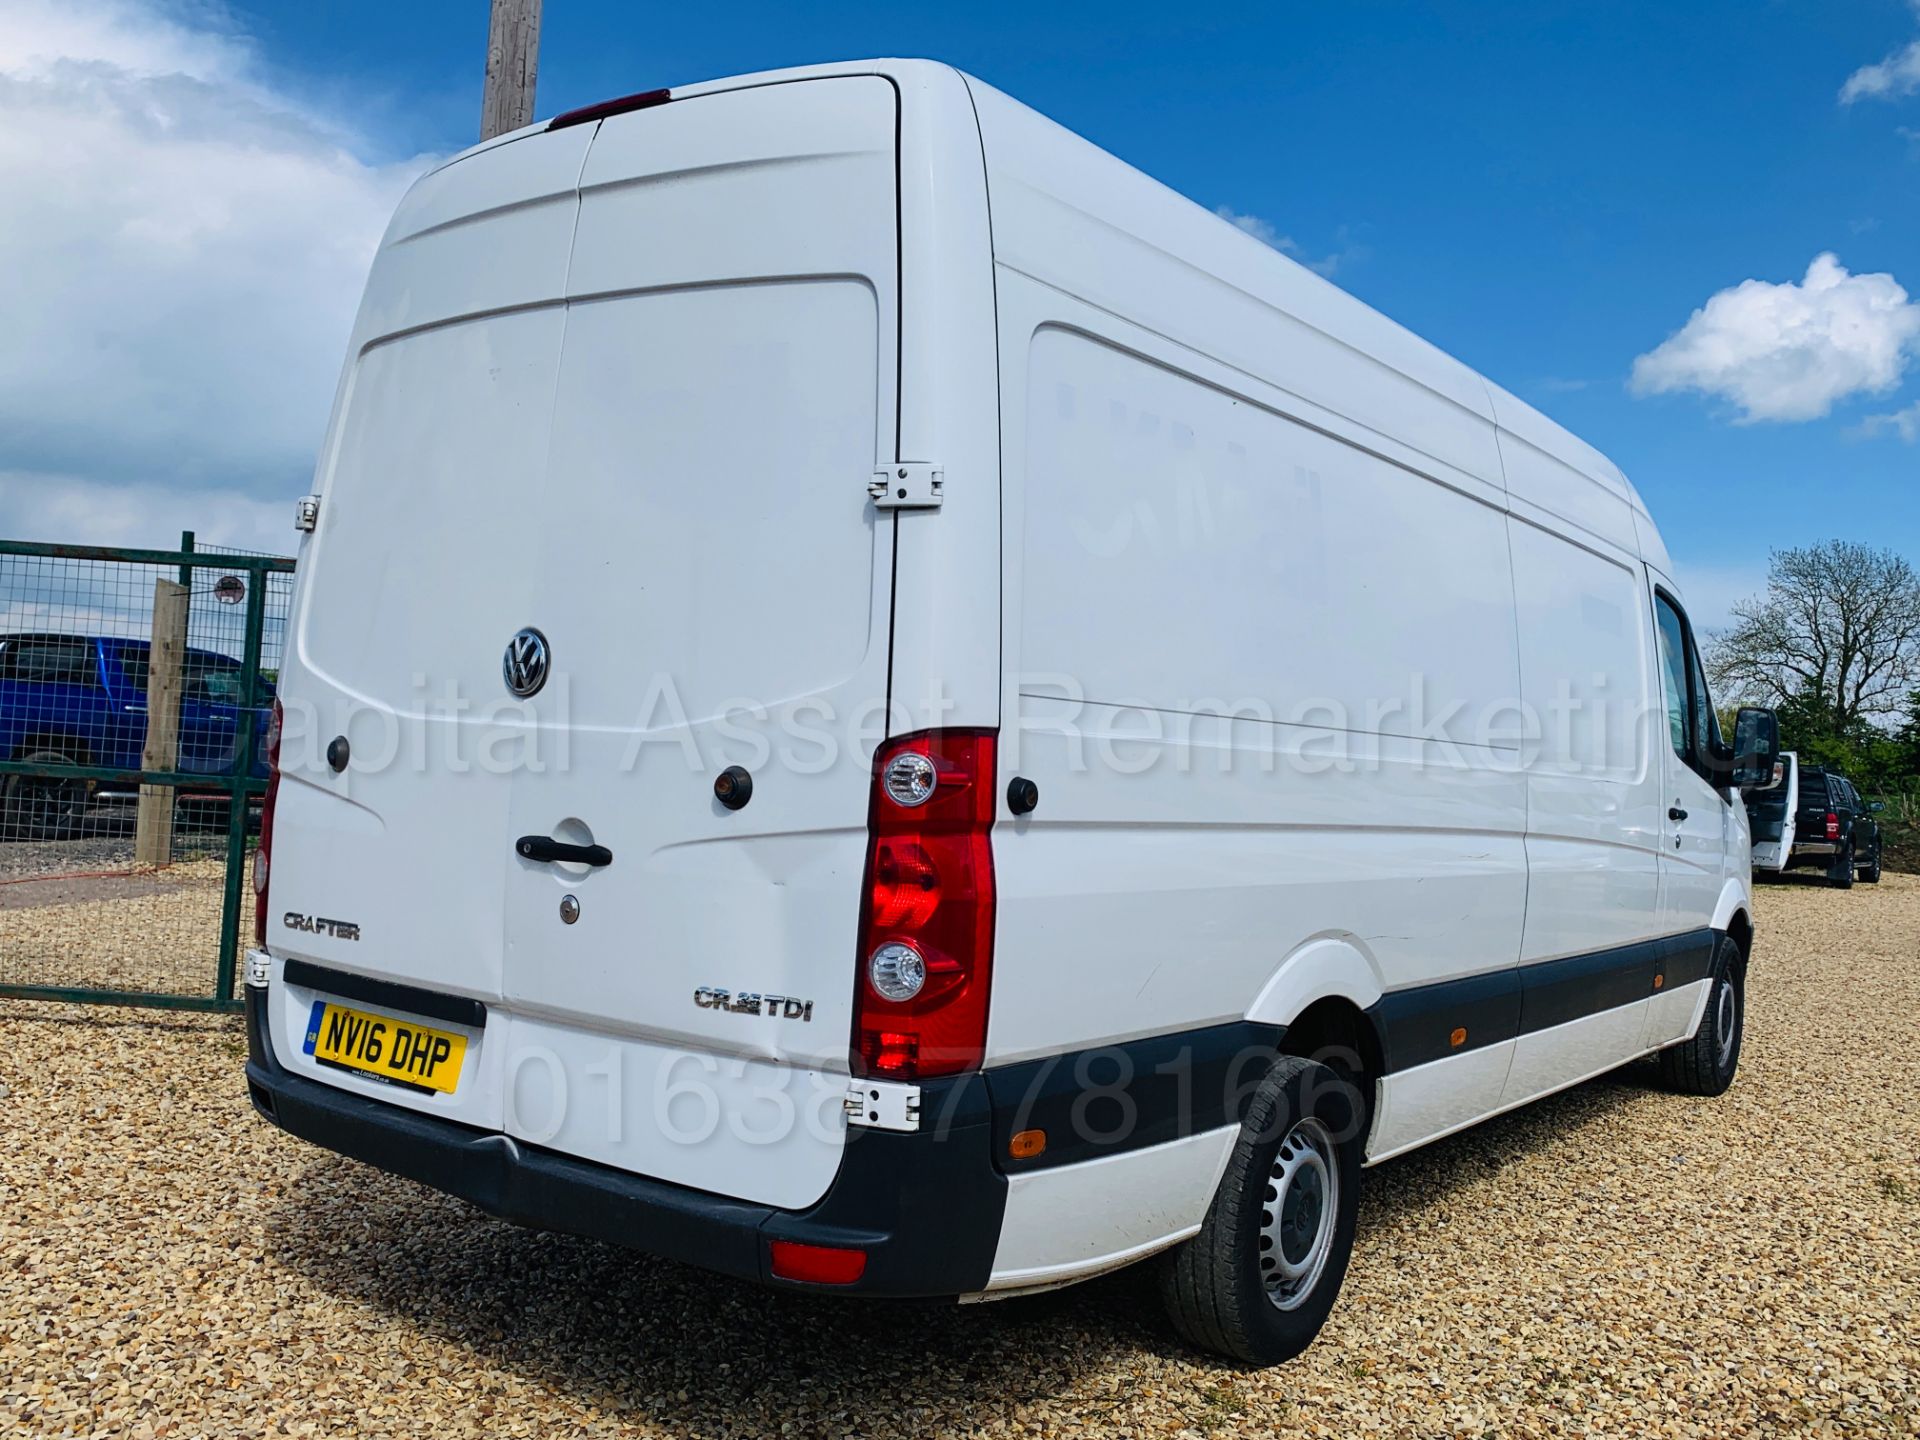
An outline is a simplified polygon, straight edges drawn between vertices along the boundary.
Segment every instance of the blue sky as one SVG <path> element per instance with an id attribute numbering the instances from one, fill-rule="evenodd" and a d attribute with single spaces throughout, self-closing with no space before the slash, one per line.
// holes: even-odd
<path id="1" fill-rule="evenodd" d="M 643 6 L 596 0 L 547 0 L 538 97 L 541 114 L 640 89 L 777 66 L 877 54 L 931 55 L 976 73 L 1210 207 L 1225 207 L 1353 292 L 1528 399 L 1613 456 L 1647 495 L 1704 619 L 1760 584 L 1768 547 L 1840 536 L 1890 545 L 1920 562 L 1920 414 L 1886 420 L 1920 403 L 1920 309 L 1899 290 L 1920 287 L 1920 48 L 1920 0 L 1655 4 L 1025 5 Z M 178 62 L 204 86 L 296 118 L 316 173 L 358 187 L 328 203 L 358 215 L 388 205 L 414 165 L 472 141 L 487 17 L 483 0 L 199 6 L 72 0 L 190 51 L 198 36 L 227 49 Z M 329 254 L 329 279 L 283 327 L 305 390 L 278 396 L 288 437 L 197 465 L 170 450 L 168 485 L 239 488 L 263 502 L 301 491 L 332 383 L 351 308 L 346 260 Z M 130 483 L 126 461 L 91 476 L 78 443 L 0 428 L 0 474 L 72 475 L 78 485 Z M 1795 288 L 1825 253 L 1832 290 L 1760 289 L 1729 297 L 1631 383 L 1635 367 L 1719 293 L 1748 281 Z M 108 42 L 58 40 L 84 59 Z M 50 502 L 33 515 L 74 516 Z"/>

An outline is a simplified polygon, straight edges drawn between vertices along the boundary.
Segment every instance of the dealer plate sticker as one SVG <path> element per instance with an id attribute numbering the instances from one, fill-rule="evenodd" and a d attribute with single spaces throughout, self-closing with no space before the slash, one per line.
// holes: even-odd
<path id="1" fill-rule="evenodd" d="M 452 1094 L 460 1076 L 467 1038 L 459 1034 L 437 1030 L 418 1023 L 362 1012 L 330 1001 L 314 1001 L 303 1045 L 304 1052 L 319 1062 L 418 1090 Z"/>

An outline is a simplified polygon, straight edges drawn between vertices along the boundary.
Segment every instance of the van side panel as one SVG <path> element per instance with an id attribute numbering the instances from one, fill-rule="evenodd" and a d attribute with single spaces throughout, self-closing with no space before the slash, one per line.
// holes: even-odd
<path id="1" fill-rule="evenodd" d="M 995 835 L 1000 913 L 990 1059 L 1006 1060 L 1242 1015 L 1285 956 L 1310 935 L 1346 936 L 1386 990 L 1513 967 L 1525 904 L 1524 785 L 1508 720 L 1492 703 L 1518 689 L 1511 583 L 1497 490 L 1466 494 L 1286 415 L 1284 395 L 1004 269 L 999 282 L 1008 485 L 1008 606 L 1009 766 L 1040 784 L 1041 810 Z"/>
<path id="2" fill-rule="evenodd" d="M 1528 746 L 1527 788 L 1530 891 L 1523 964 L 1618 946 L 1658 934 L 1658 849 L 1661 835 L 1660 772 L 1649 738 L 1660 715 L 1648 692 L 1654 675 L 1638 562 L 1596 541 L 1588 547 L 1515 517 L 1508 521 L 1520 637 L 1521 701 L 1536 736 Z"/>

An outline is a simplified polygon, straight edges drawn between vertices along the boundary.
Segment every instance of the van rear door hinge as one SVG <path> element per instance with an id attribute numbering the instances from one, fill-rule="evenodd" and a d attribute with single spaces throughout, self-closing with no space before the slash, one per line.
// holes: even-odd
<path id="1" fill-rule="evenodd" d="M 869 493 L 878 509 L 885 510 L 935 508 L 941 506 L 944 481 L 943 467 L 935 463 L 901 461 L 875 471 L 869 486 Z"/>
<path id="2" fill-rule="evenodd" d="M 300 497 L 296 502 L 296 514 L 294 524 L 296 530 L 305 533 L 310 533 L 316 530 L 321 501 L 320 495 L 310 494 Z"/>

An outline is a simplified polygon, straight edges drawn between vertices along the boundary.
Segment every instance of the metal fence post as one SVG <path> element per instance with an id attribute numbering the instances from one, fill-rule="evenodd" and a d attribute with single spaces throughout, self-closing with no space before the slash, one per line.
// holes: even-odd
<path id="1" fill-rule="evenodd" d="M 246 701 L 245 718 L 236 737 L 225 881 L 215 998 L 230 1004 L 234 998 L 242 888 L 246 878 L 246 835 L 252 775 L 256 753 L 258 727 L 260 654 L 262 646 L 267 585 L 264 571 L 257 569 L 250 571 L 242 662 L 241 692 Z"/>

